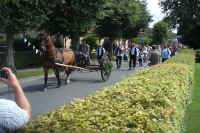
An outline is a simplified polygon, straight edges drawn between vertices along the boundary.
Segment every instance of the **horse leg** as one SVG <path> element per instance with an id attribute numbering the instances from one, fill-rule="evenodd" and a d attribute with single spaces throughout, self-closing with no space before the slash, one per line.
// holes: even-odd
<path id="1" fill-rule="evenodd" d="M 58 89 L 61 85 L 61 82 L 59 74 L 59 70 L 57 69 L 55 69 L 55 73 L 57 80 L 57 87 Z"/>
<path id="2" fill-rule="evenodd" d="M 66 75 L 65 84 L 69 84 L 70 82 L 70 75 L 71 71 L 68 69 L 69 70 L 65 70 Z"/>
<path id="3" fill-rule="evenodd" d="M 47 90 L 47 86 L 48 74 L 48 68 L 44 68 L 44 87 L 43 88 L 45 92 Z"/>

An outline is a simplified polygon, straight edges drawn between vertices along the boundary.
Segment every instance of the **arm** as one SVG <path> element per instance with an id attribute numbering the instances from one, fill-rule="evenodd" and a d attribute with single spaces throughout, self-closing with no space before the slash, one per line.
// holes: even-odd
<path id="1" fill-rule="evenodd" d="M 21 108 L 27 111 L 29 119 L 30 121 L 31 117 L 31 106 L 23 91 L 23 90 L 20 85 L 14 73 L 12 73 L 12 71 L 8 68 L 4 67 L 4 68 L 1 69 L 5 71 L 6 71 L 7 75 L 8 75 L 8 79 L 0 78 L 0 82 L 1 81 L 8 85 L 8 87 L 13 88 L 14 93 L 16 100 L 17 105 Z"/>

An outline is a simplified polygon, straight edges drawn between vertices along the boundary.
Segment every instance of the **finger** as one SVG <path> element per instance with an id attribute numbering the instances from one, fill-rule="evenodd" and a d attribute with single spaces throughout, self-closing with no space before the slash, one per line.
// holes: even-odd
<path id="1" fill-rule="evenodd" d="M 11 69 L 7 68 L 8 67 L 4 67 L 1 69 L 9 73 L 12 73 Z"/>
<path id="2" fill-rule="evenodd" d="M 11 69 L 7 68 L 8 67 L 3 67 L 2 70 L 5 71 L 8 76 L 8 79 L 12 73 Z"/>
<path id="3" fill-rule="evenodd" d="M 0 81 L 6 83 L 8 83 L 8 80 L 4 78 L 0 78 Z"/>

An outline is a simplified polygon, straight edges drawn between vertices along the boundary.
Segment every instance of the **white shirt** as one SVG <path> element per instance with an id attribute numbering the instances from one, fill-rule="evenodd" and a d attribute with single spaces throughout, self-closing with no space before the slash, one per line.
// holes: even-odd
<path id="1" fill-rule="evenodd" d="M 5 129 L 10 131 L 14 131 L 17 130 L 22 127 L 27 123 L 28 123 L 29 115 L 28 117 L 28 112 L 19 107 L 14 101 L 4 99 L 0 99 L 0 133 L 6 133 Z"/>

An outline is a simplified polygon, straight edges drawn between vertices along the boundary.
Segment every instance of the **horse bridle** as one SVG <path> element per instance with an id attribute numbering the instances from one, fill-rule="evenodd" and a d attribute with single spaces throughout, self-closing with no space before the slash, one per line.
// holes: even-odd
<path id="1" fill-rule="evenodd" d="M 42 43 L 41 48 L 44 53 L 45 52 L 47 51 L 48 47 L 48 40 L 47 36 L 43 37 L 41 40 L 41 45 Z"/>

